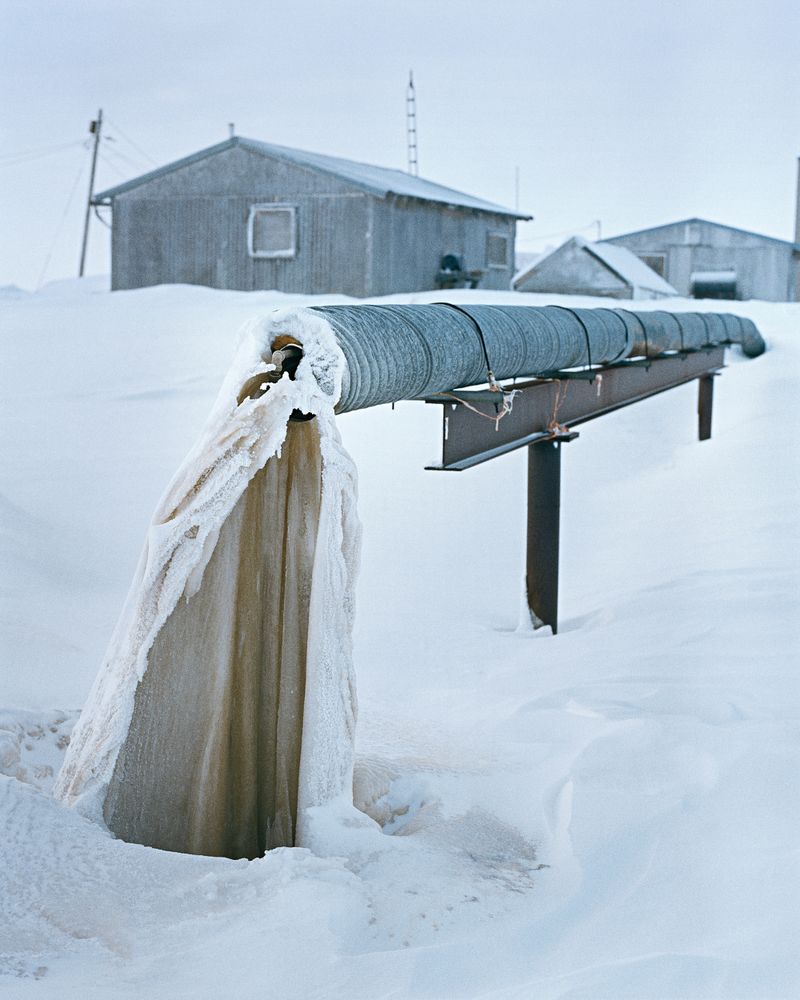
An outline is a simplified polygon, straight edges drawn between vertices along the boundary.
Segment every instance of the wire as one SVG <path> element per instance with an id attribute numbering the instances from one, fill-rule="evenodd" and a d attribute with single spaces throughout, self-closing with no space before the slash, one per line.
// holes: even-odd
<path id="1" fill-rule="evenodd" d="M 492 391 L 502 391 L 502 389 L 497 383 L 492 368 L 483 332 L 477 320 L 465 309 L 453 303 L 445 302 L 433 303 L 435 305 L 452 309 L 464 315 L 477 333 L 479 339 L 486 364 L 487 376 L 487 383 Z"/>
<path id="2" fill-rule="evenodd" d="M 4 160 L 46 153 L 78 144 L 83 142 L 83 140 L 73 140 L 72 142 L 53 145 L 45 147 L 39 147 L 35 149 L 26 150 L 9 153 L 0 154 L 0 160 Z"/>
<path id="3" fill-rule="evenodd" d="M 565 235 L 584 232 L 597 226 L 597 222 L 594 221 L 582 227 L 566 229 L 562 231 L 546 234 L 533 236 L 517 241 L 518 242 L 532 243 Z"/>
<path id="4" fill-rule="evenodd" d="M 158 163 L 136 143 L 115 123 L 108 119 L 107 118 L 108 123 L 115 131 L 119 133 L 122 138 L 150 163 L 157 168 Z"/>
<path id="5" fill-rule="evenodd" d="M 79 183 L 85 169 L 87 161 L 85 156 L 81 161 L 80 167 L 76 175 L 68 195 L 67 200 L 45 260 L 36 285 L 36 292 L 40 289 L 42 284 L 54 250 L 61 233 Z"/>
<path id="6" fill-rule="evenodd" d="M 126 153 L 112 146 L 102 146 L 106 153 L 118 158 L 131 167 L 139 172 L 146 168 L 141 167 L 142 161 L 139 156 L 138 162 L 132 158 Z M 104 140 L 114 142 L 113 137 L 105 136 Z"/>
<path id="7" fill-rule="evenodd" d="M 7 166 L 15 166 L 25 164 L 60 152 L 78 146 L 85 146 L 85 140 L 80 140 L 43 149 L 17 153 L 0 156 L 0 167 Z"/>
<path id="8" fill-rule="evenodd" d="M 129 179 L 129 176 L 118 167 L 112 160 L 107 157 L 102 149 L 98 151 L 98 155 L 105 165 L 111 169 L 114 173 L 124 181 Z"/>
<path id="9" fill-rule="evenodd" d="M 94 214 L 100 223 L 101 222 L 107 229 L 111 230 L 112 228 L 111 224 L 99 214 L 99 205 L 93 204 Z"/>
<path id="10" fill-rule="evenodd" d="M 495 430 L 498 429 L 500 421 L 508 414 L 512 412 L 514 399 L 521 390 L 506 390 L 501 388 L 503 402 L 501 407 L 497 410 L 495 415 L 489 414 L 479 409 L 461 397 L 449 392 L 438 393 L 437 395 L 452 399 L 464 406 L 469 410 L 480 417 L 490 420 L 495 424 Z"/>

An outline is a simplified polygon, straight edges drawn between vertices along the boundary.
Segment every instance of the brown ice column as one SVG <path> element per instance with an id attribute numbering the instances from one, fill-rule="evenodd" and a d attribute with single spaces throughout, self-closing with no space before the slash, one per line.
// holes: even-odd
<path id="1" fill-rule="evenodd" d="M 148 668 L 136 692 L 133 717 L 107 793 L 103 812 L 109 828 L 124 840 L 168 850 L 208 855 L 254 858 L 275 846 L 292 846 L 295 836 L 305 688 L 309 596 L 320 509 L 321 469 L 318 428 L 315 422 L 290 424 L 282 455 L 273 457 L 251 482 L 223 526 L 197 593 L 181 599 L 155 640 L 148 657 Z"/>

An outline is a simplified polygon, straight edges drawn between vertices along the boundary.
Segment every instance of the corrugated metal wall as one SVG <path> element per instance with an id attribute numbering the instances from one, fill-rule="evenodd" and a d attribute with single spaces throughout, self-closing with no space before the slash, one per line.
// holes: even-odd
<path id="1" fill-rule="evenodd" d="M 247 224 L 251 205 L 278 198 L 215 196 L 151 199 L 128 197 L 115 200 L 112 246 L 112 288 L 119 289 L 166 283 L 202 284 L 210 287 L 247 290 L 268 289 L 311 294 L 336 292 L 357 296 L 365 295 L 366 262 L 363 250 L 368 218 L 366 195 L 302 195 L 295 193 L 279 200 L 297 205 L 297 254 L 291 258 L 262 259 L 249 256 L 247 248 Z"/>
<path id="2" fill-rule="evenodd" d="M 606 242 L 624 246 L 638 254 L 665 254 L 664 278 L 682 295 L 691 296 L 691 273 L 699 271 L 715 271 L 731 269 L 737 271 L 737 299 L 755 298 L 771 301 L 791 301 L 794 296 L 792 245 L 700 220 L 690 222 L 683 222 L 611 239 Z"/>
<path id="3" fill-rule="evenodd" d="M 376 200 L 373 206 L 373 241 L 372 286 L 376 295 L 432 289 L 444 254 L 453 254 L 461 258 L 466 270 L 478 269 L 484 272 L 479 287 L 490 289 L 509 289 L 513 273 L 515 221 L 509 217 L 398 198 L 390 198 L 385 201 Z M 508 266 L 504 268 L 489 267 L 487 257 L 487 235 L 497 233 L 508 237 Z"/>
<path id="4" fill-rule="evenodd" d="M 236 147 L 146 183 L 113 199 L 112 288 L 121 289 L 166 283 L 187 283 L 242 290 L 272 289 L 307 294 L 340 293 L 359 297 L 433 288 L 442 255 L 452 252 L 463 258 L 466 268 L 485 271 L 480 287 L 507 289 L 512 278 L 515 222 L 511 218 L 406 199 L 381 199 L 354 189 L 332 175 L 275 160 Z M 268 259 L 250 257 L 247 247 L 247 223 L 251 206 L 264 201 L 297 205 L 297 252 L 294 258 Z M 508 234 L 509 258 L 508 268 L 490 268 L 486 256 L 486 238 L 489 233 Z"/>

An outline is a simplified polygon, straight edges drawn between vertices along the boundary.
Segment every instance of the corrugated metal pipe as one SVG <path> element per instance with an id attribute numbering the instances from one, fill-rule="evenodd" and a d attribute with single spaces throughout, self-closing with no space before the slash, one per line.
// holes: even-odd
<path id="1" fill-rule="evenodd" d="M 752 321 L 726 313 L 676 313 L 605 308 L 575 309 L 558 306 L 533 307 L 481 305 L 362 305 L 314 307 L 331 325 L 347 361 L 338 411 L 342 412 L 395 401 L 418 398 L 453 389 L 487 382 L 487 366 L 497 379 L 541 376 L 555 371 L 591 365 L 604 365 L 635 357 L 654 357 L 665 352 L 696 350 L 709 345 L 738 344 L 749 358 L 763 353 L 766 344 Z"/>

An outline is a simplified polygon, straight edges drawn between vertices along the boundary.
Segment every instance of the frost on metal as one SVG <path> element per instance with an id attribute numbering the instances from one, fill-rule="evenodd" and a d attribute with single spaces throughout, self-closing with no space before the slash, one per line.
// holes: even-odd
<path id="1" fill-rule="evenodd" d="M 739 344 L 746 355 L 754 358 L 766 349 L 763 339 L 751 320 L 729 314 L 640 311 L 604 308 L 530 307 L 468 304 L 456 308 L 445 304 L 316 306 L 313 311 L 329 321 L 346 359 L 338 412 L 438 393 L 487 381 L 487 357 L 497 379 L 539 375 L 574 367 L 612 364 L 632 357 L 654 357 L 666 352 L 689 351 L 720 344 Z"/>
<path id="2" fill-rule="evenodd" d="M 120 838 L 176 852 L 254 858 L 271 847 L 305 843 L 313 836 L 308 826 L 318 807 L 351 794 L 356 701 L 351 652 L 353 594 L 360 534 L 356 511 L 356 472 L 335 428 L 333 408 L 341 389 L 343 357 L 324 319 L 306 311 L 281 311 L 248 327 L 203 433 L 170 484 L 154 515 L 131 590 L 54 788 L 56 796 L 106 825 Z M 305 353 L 294 382 L 285 377 L 259 398 L 236 403 L 243 385 L 266 366 L 274 338 L 287 333 L 302 343 Z M 294 408 L 317 415 L 311 422 L 289 423 Z"/>

